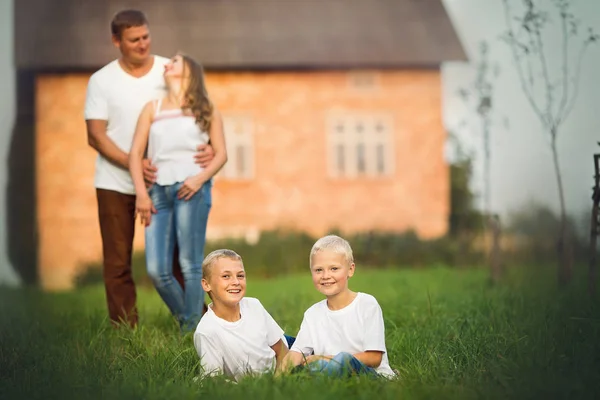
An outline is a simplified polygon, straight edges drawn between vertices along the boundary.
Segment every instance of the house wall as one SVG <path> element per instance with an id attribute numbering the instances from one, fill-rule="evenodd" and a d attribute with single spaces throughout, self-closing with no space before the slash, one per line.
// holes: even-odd
<path id="1" fill-rule="evenodd" d="M 382 71 L 367 75 L 375 80 L 362 86 L 347 72 L 259 73 L 207 73 L 207 84 L 213 101 L 227 118 L 241 116 L 252 122 L 253 159 L 252 178 L 245 180 L 228 180 L 217 177 L 213 191 L 213 202 L 208 229 L 209 238 L 237 235 L 256 236 L 262 229 L 293 228 L 319 235 L 334 227 L 344 232 L 371 230 L 402 231 L 413 228 L 421 237 L 436 237 L 446 233 L 449 208 L 449 174 L 442 154 L 446 136 L 441 123 L 441 87 L 439 71 Z M 36 90 L 37 192 L 40 278 L 44 287 L 57 289 L 70 287 L 74 274 L 86 263 L 101 259 L 101 246 L 93 181 L 95 152 L 87 146 L 83 110 L 86 86 L 89 74 L 38 75 Z M 329 174 L 327 122 L 330 115 L 351 115 L 388 114 L 393 126 L 391 149 L 393 167 L 390 175 L 378 177 L 334 178 Z M 138 224 L 134 248 L 143 250 L 143 231 Z"/>

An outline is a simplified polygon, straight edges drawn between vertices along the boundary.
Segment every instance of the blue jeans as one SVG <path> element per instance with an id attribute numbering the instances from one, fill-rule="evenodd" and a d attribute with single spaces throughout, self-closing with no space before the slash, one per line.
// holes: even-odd
<path id="1" fill-rule="evenodd" d="M 330 360 L 325 360 L 321 359 L 311 363 L 302 368 L 314 373 L 322 373 L 329 376 L 338 377 L 347 377 L 355 374 L 377 376 L 376 370 L 372 367 L 368 367 L 349 353 L 341 352 L 336 355 Z"/>
<path id="2" fill-rule="evenodd" d="M 289 350 L 292 347 L 296 339 L 297 338 L 287 335 L 284 334 L 284 338 L 285 337 Z"/>
<path id="3" fill-rule="evenodd" d="M 204 300 L 204 292 L 201 285 L 202 269 L 208 217 L 211 206 L 211 181 L 202 186 L 189 200 L 177 199 L 177 192 L 183 183 L 163 186 L 154 183 L 149 193 L 157 213 L 152 215 L 151 223 L 145 230 L 147 272 L 162 299 L 180 324 L 182 331 L 194 331 L 202 315 Z M 175 242 L 177 241 L 179 252 L 179 260 L 184 280 L 185 292 L 174 277 L 172 264 Z"/>

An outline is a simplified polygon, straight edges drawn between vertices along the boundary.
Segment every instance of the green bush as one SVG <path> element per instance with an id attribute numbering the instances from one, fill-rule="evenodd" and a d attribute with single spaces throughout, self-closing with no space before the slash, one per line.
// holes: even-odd
<path id="1" fill-rule="evenodd" d="M 363 268 L 415 268 L 440 265 L 455 267 L 479 264 L 483 256 L 469 244 L 449 237 L 430 240 L 422 240 L 412 230 L 404 233 L 370 232 L 347 235 L 343 235 L 352 245 L 356 264 Z M 230 239 L 208 242 L 205 249 L 205 254 L 220 248 L 228 248 L 237 252 L 243 257 L 245 266 L 252 271 L 253 276 L 267 278 L 306 271 L 308 267 L 310 250 L 317 238 L 301 232 L 283 231 L 276 230 L 263 232 L 256 244 L 251 244 L 243 239 Z M 88 266 L 75 280 L 78 287 L 102 282 L 101 265 L 96 263 Z M 152 285 L 145 271 L 145 261 L 143 252 L 136 252 L 133 258 L 133 271 L 136 284 L 143 286 Z M 332 229 L 332 233 L 340 233 Z"/>
<path id="2" fill-rule="evenodd" d="M 516 243 L 515 247 L 508 254 L 511 260 L 525 263 L 555 263 L 557 255 L 557 246 L 560 229 L 560 217 L 550 208 L 541 204 L 531 203 L 511 215 L 508 219 L 506 230 L 513 238 Z M 575 262 L 584 262 L 588 254 L 588 238 L 584 237 L 578 229 L 574 218 L 568 217 L 567 226 Z"/>

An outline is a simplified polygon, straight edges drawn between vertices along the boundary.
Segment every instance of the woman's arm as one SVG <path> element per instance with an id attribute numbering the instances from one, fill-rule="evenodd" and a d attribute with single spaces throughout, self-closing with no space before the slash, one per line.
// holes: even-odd
<path id="1" fill-rule="evenodd" d="M 152 102 L 148 102 L 139 116 L 135 132 L 131 149 L 129 155 L 129 169 L 134 184 L 136 195 L 136 211 L 141 217 L 143 223 L 148 227 L 151 217 L 151 213 L 155 212 L 149 197 L 144 179 L 143 168 L 143 157 L 147 146 L 150 127 L 152 120 L 153 109 L 154 109 Z"/>
<path id="2" fill-rule="evenodd" d="M 214 157 L 210 163 L 198 174 L 187 179 L 186 180 L 178 192 L 178 197 L 181 199 L 189 200 L 200 188 L 203 184 L 215 175 L 223 166 L 227 160 L 227 155 L 222 117 L 219 111 L 215 107 L 209 135 L 214 153 Z"/>

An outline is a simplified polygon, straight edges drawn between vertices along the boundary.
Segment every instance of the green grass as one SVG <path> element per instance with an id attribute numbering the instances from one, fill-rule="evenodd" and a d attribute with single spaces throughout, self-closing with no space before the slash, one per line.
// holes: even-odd
<path id="1" fill-rule="evenodd" d="M 383 307 L 390 364 L 401 372 L 401 379 L 389 382 L 360 379 L 336 381 L 303 377 L 276 379 L 271 376 L 245 380 L 236 385 L 217 379 L 193 381 L 199 370 L 198 359 L 189 336 L 181 337 L 167 310 L 153 290 L 140 289 L 138 300 L 141 322 L 137 331 L 112 329 L 107 322 L 103 288 L 98 286 L 60 294 L 49 294 L 30 289 L 0 291 L 0 399 L 66 398 L 223 399 L 328 399 L 503 398 L 600 398 L 600 313 L 599 298 L 590 299 L 581 280 L 562 292 L 555 288 L 553 269 L 514 271 L 502 286 L 495 288 L 488 286 L 486 272 L 477 270 L 452 270 L 439 268 L 424 270 L 358 271 L 351 283 L 352 289 L 373 294 Z M 268 280 L 253 280 L 250 269 L 248 295 L 258 297 L 288 334 L 296 335 L 304 309 L 322 298 L 312 287 L 308 274 Z"/>

